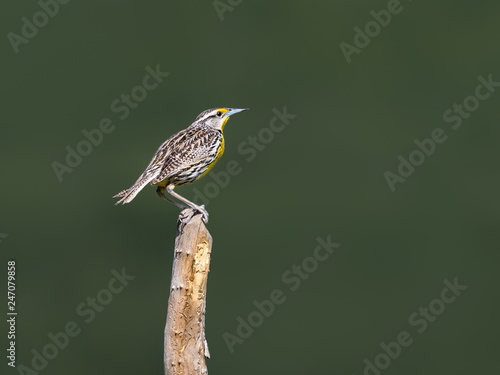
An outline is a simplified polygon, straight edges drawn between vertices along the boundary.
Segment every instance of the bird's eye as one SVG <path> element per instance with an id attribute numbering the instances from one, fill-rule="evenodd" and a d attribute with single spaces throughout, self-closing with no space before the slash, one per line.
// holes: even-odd
<path id="1" fill-rule="evenodd" d="M 223 112 L 218 111 L 216 115 L 219 117 L 221 117 L 222 113 Z"/>

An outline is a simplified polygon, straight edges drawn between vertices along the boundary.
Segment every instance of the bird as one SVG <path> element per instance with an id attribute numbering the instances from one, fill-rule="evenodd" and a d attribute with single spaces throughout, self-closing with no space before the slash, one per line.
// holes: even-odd
<path id="1" fill-rule="evenodd" d="M 199 206 L 175 192 L 174 188 L 193 183 L 206 175 L 214 166 L 225 151 L 225 143 L 223 133 L 224 128 L 231 115 L 248 110 L 248 108 L 230 108 L 223 107 L 209 109 L 200 113 L 191 125 L 168 138 L 158 149 L 147 167 L 137 180 L 131 187 L 116 194 L 113 198 L 121 198 L 114 205 L 130 203 L 143 188 L 149 184 L 157 187 L 157 195 L 183 210 L 189 207 L 203 215 L 203 222 L 208 223 L 209 214 L 203 205 Z M 165 196 L 165 191 L 175 198 L 187 205 L 179 203 Z M 189 220 L 190 216 L 184 219 Z"/>

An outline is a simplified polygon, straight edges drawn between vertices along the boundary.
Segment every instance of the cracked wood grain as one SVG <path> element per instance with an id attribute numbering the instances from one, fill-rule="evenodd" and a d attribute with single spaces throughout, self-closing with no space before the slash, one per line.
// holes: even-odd
<path id="1" fill-rule="evenodd" d="M 164 366 L 166 375 L 199 375 L 208 373 L 205 358 L 210 356 L 205 335 L 205 317 L 207 282 L 212 244 L 212 238 L 202 220 L 202 215 L 187 208 L 179 216 L 175 248 L 165 334 Z"/>

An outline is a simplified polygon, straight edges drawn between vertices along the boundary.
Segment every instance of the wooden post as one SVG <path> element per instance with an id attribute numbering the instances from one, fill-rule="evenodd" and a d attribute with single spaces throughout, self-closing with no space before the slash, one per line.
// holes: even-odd
<path id="1" fill-rule="evenodd" d="M 201 218 L 201 214 L 196 213 L 186 223 L 186 218 L 193 214 L 193 210 L 187 209 L 180 213 L 178 224 L 172 272 L 172 276 L 165 332 L 164 361 L 165 375 L 204 375 L 208 374 L 205 358 L 210 356 L 205 335 L 205 317 L 207 282 L 212 244 L 212 238 Z"/>

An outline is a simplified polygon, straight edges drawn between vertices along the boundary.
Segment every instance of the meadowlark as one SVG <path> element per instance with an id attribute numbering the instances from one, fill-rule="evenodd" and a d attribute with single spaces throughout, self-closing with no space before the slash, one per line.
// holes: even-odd
<path id="1" fill-rule="evenodd" d="M 197 205 L 175 192 L 174 188 L 194 182 L 206 175 L 213 167 L 222 155 L 225 148 L 223 133 L 224 126 L 232 115 L 248 109 L 222 108 L 214 108 L 202 112 L 189 127 L 172 136 L 161 145 L 146 169 L 131 187 L 119 193 L 112 198 L 121 197 L 115 204 L 125 204 L 131 202 L 140 191 L 148 184 L 157 186 L 157 194 L 162 198 L 176 205 L 182 210 L 188 207 L 168 198 L 164 194 L 165 190 L 172 196 L 202 214 L 204 222 L 208 222 L 208 213 L 204 207 Z"/>

